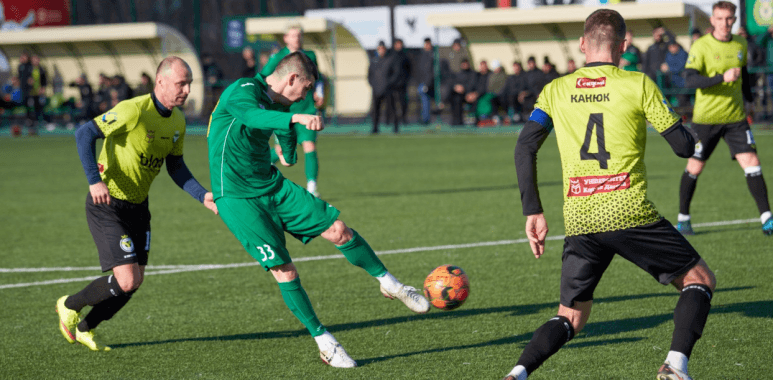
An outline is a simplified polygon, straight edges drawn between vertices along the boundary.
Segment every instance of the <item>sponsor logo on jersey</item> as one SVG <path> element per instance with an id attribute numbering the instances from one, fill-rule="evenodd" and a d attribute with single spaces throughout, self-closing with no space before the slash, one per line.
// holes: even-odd
<path id="1" fill-rule="evenodd" d="M 103 173 L 105 169 L 104 165 L 100 163 L 98 163 L 98 169 L 100 173 Z"/>
<path id="2" fill-rule="evenodd" d="M 570 177 L 570 187 L 566 197 L 576 197 L 589 196 L 595 194 L 611 192 L 630 188 L 630 174 L 626 172 L 612 175 L 598 176 Z"/>
<path id="3" fill-rule="evenodd" d="M 173 137 L 173 143 L 176 143 L 180 137 L 180 133 L 179 131 L 175 131 L 175 133 Z"/>
<path id="4" fill-rule="evenodd" d="M 146 136 L 146 141 L 147 143 L 151 143 L 154 141 L 155 137 L 155 131 L 151 130 L 148 130 Z"/>
<path id="5" fill-rule="evenodd" d="M 582 77 L 577 79 L 576 84 L 576 88 L 596 88 L 605 87 L 606 83 L 606 77 L 594 78 L 586 78 Z"/>
<path id="6" fill-rule="evenodd" d="M 102 118 L 102 122 L 107 124 L 109 125 L 117 121 L 117 113 L 113 112 L 114 111 L 110 111 L 103 114 Z"/>
<path id="7" fill-rule="evenodd" d="M 122 250 L 128 253 L 133 253 L 134 251 L 134 247 L 132 239 L 127 235 L 122 235 L 121 238 L 119 245 Z"/>
<path id="8" fill-rule="evenodd" d="M 154 170 L 159 171 L 164 162 L 164 158 L 157 158 L 152 155 L 151 154 L 148 158 L 144 153 L 140 153 L 139 158 L 140 156 L 140 162 L 141 166 L 149 168 Z"/>
<path id="9" fill-rule="evenodd" d="M 570 95 L 570 101 L 573 103 L 581 103 L 602 102 L 606 102 L 610 101 L 609 92 L 604 94 L 586 94 Z"/>

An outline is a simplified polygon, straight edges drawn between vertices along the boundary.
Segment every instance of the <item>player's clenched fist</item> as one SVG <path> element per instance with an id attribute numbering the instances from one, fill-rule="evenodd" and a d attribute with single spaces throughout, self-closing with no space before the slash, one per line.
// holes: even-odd
<path id="1" fill-rule="evenodd" d="M 733 82 L 737 80 L 740 76 L 741 72 L 741 68 L 732 68 L 728 70 L 723 74 L 723 78 L 724 82 Z"/>
<path id="2" fill-rule="evenodd" d="M 321 117 L 316 115 L 298 114 L 294 114 L 292 118 L 292 123 L 299 123 L 306 126 L 308 130 L 316 131 L 320 131 L 324 129 L 323 121 Z"/>

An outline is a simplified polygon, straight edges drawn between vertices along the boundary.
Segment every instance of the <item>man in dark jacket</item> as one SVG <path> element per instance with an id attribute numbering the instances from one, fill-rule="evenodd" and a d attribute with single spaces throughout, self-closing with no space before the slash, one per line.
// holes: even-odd
<path id="1" fill-rule="evenodd" d="M 407 85 L 412 71 L 411 62 L 407 54 L 404 50 L 403 41 L 400 39 L 395 39 L 393 46 L 393 63 L 395 67 L 396 74 L 394 86 L 394 93 L 396 107 L 399 104 L 399 111 L 394 115 L 398 120 L 396 121 L 406 124 L 406 118 L 408 101 Z"/>
<path id="2" fill-rule="evenodd" d="M 537 67 L 535 58 L 533 56 L 528 58 L 527 63 L 527 70 L 524 74 L 524 80 L 525 86 L 523 90 L 519 93 L 518 100 L 523 107 L 523 111 L 526 115 L 530 114 L 534 107 L 534 105 L 539 94 L 544 86 L 544 73 L 539 69 Z"/>
<path id="3" fill-rule="evenodd" d="M 653 30 L 653 35 L 654 43 L 648 48 L 646 53 L 643 58 L 642 67 L 642 71 L 658 84 L 657 74 L 665 60 L 668 44 L 675 39 L 674 35 L 663 27 L 658 27 Z"/>
<path id="4" fill-rule="evenodd" d="M 521 63 L 518 61 L 513 61 L 513 75 L 508 76 L 506 84 L 506 98 L 509 116 L 513 122 L 520 122 L 523 118 L 522 114 L 523 110 L 522 106 L 518 99 L 521 92 L 525 90 L 525 77 Z"/>
<path id="5" fill-rule="evenodd" d="M 377 47 L 377 54 L 371 62 L 368 72 L 368 81 L 372 88 L 373 126 L 371 133 L 374 134 L 378 133 L 381 105 L 386 100 L 387 112 L 393 115 L 395 114 L 395 107 L 393 93 L 396 72 L 391 53 L 387 55 L 387 48 L 382 40 Z M 397 119 L 395 116 L 394 121 L 394 132 L 398 134 L 399 128 Z"/>
<path id="6" fill-rule="evenodd" d="M 472 70 L 468 59 L 462 60 L 460 65 L 461 71 L 454 75 L 452 83 L 450 95 L 449 96 L 451 105 L 452 117 L 452 126 L 460 126 L 464 125 L 463 120 L 463 107 L 468 98 L 467 94 L 472 92 L 477 83 L 478 73 Z"/>
<path id="7" fill-rule="evenodd" d="M 431 107 L 431 99 L 434 98 L 435 88 L 434 61 L 435 63 L 433 46 L 430 38 L 425 38 L 424 43 L 423 50 L 419 53 L 417 69 L 415 73 L 418 83 L 417 91 L 421 102 L 421 123 L 426 125 L 430 123 Z"/>

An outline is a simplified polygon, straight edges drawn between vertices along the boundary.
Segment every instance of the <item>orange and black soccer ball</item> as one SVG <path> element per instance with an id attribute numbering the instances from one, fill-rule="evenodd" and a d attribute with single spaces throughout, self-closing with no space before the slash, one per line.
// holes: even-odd
<path id="1" fill-rule="evenodd" d="M 452 310 L 458 308 L 464 303 L 470 293 L 469 280 L 466 274 L 460 267 L 452 265 L 442 265 L 433 270 L 426 278 L 424 284 L 424 295 L 434 307 L 444 310 Z"/>

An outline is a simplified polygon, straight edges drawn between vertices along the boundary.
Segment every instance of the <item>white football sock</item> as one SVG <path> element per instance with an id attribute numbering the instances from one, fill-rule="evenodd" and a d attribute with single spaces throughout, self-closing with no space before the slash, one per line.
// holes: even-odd
<path id="1" fill-rule="evenodd" d="M 326 331 L 323 335 L 315 336 L 314 338 L 320 350 L 323 351 L 327 350 L 330 347 L 338 343 L 335 337 L 330 333 Z"/>
<path id="2" fill-rule="evenodd" d="M 666 360 L 670 365 L 670 366 L 679 370 L 686 374 L 688 373 L 688 358 L 682 353 L 675 351 L 669 351 Z"/>
<path id="3" fill-rule="evenodd" d="M 398 281 L 391 273 L 388 272 L 382 276 L 376 278 L 380 283 L 380 285 L 390 293 L 396 293 L 399 291 L 403 284 Z"/>
<path id="4" fill-rule="evenodd" d="M 688 213 L 687 215 L 679 213 L 678 216 L 678 222 L 683 222 L 690 221 L 691 217 Z"/>
<path id="5" fill-rule="evenodd" d="M 760 215 L 760 217 L 761 223 L 764 224 L 772 215 L 770 211 L 767 211 Z"/>
<path id="6" fill-rule="evenodd" d="M 316 191 L 317 187 L 317 185 L 316 181 L 312 180 L 311 180 L 307 182 L 307 191 L 312 193 Z"/>
<path id="7" fill-rule="evenodd" d="M 516 365 L 511 372 L 507 375 L 511 375 L 513 376 L 518 380 L 527 380 L 527 372 L 524 366 L 520 365 Z"/>

